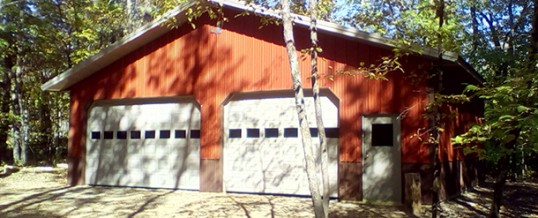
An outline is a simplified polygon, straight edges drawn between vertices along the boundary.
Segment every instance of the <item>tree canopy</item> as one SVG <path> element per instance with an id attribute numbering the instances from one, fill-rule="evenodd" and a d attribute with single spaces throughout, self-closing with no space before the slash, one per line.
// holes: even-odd
<path id="1" fill-rule="evenodd" d="M 148 21 L 142 19 L 139 11 L 144 11 L 141 7 L 136 7 L 137 14 L 127 9 L 129 1 L 84 1 L 68 0 L 48 1 L 20 0 L 0 0 L 0 60 L 0 77 L 3 90 L 0 99 L 1 114 L 0 119 L 0 151 L 1 161 L 5 163 L 14 163 L 24 165 L 30 163 L 50 162 L 58 159 L 65 158 L 69 100 L 66 93 L 43 92 L 40 88 L 41 84 L 99 51 Z"/>
<path id="2" fill-rule="evenodd" d="M 478 0 L 413 0 L 409 1 L 389 0 L 342 0 L 336 1 L 320 0 L 317 5 L 319 19 L 332 21 L 368 32 L 374 32 L 395 40 L 398 45 L 420 53 L 423 47 L 437 48 L 440 54 L 449 51 L 460 53 L 487 81 L 481 86 L 468 86 L 465 92 L 468 98 L 482 99 L 485 103 L 484 121 L 473 127 L 466 133 L 455 138 L 453 143 L 469 143 L 476 144 L 465 152 L 476 153 L 493 168 L 509 174 L 524 176 L 526 166 L 537 167 L 538 139 L 538 86 L 536 73 L 538 65 L 538 17 L 537 1 L 513 0 L 490 1 Z M 0 86 L 3 90 L 0 96 L 0 160 L 5 163 L 25 164 L 54 161 L 65 157 L 68 120 L 69 97 L 64 93 L 43 92 L 40 88 L 41 84 L 73 66 L 162 14 L 186 1 L 184 0 L 147 0 L 107 1 L 53 0 L 49 1 L 27 0 L 1 0 L 0 8 Z M 290 1 L 292 12 L 307 15 L 312 11 L 308 1 Z M 194 18 L 208 11 L 219 18 L 219 12 L 196 5 L 188 13 Z M 266 7 L 280 9 L 279 1 L 250 0 L 246 3 L 256 3 Z"/>

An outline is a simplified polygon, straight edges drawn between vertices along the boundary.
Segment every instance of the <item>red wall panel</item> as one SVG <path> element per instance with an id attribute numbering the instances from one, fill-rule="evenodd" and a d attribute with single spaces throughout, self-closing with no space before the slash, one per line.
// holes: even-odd
<path id="1" fill-rule="evenodd" d="M 221 151 L 222 104 L 226 97 L 235 92 L 292 89 L 288 60 L 282 37 L 282 26 L 269 25 L 259 29 L 258 18 L 251 16 L 242 16 L 225 23 L 221 33 L 216 33 L 215 21 L 201 19 L 197 24 L 198 28 L 192 29 L 188 24 L 173 30 L 70 88 L 72 101 L 69 156 L 73 158 L 82 158 L 84 154 L 85 114 L 88 107 L 94 100 L 167 96 L 193 95 L 201 106 L 202 117 L 201 159 L 220 159 Z M 424 107 L 428 102 L 425 77 L 426 71 L 418 67 L 429 61 L 416 57 L 408 57 L 401 60 L 406 73 L 393 72 L 388 75 L 388 81 L 368 79 L 360 75 L 353 76 L 337 74 L 339 72 L 358 68 L 360 61 L 367 65 L 379 63 L 381 57 L 392 54 L 390 50 L 373 46 L 357 40 L 320 32 L 320 45 L 323 49 L 319 61 L 319 73 L 325 76 L 336 73 L 333 81 L 324 76 L 321 81 L 323 88 L 329 88 L 340 100 L 339 111 L 340 133 L 340 162 L 360 162 L 361 154 L 361 117 L 365 114 L 402 114 L 402 162 L 407 163 L 425 163 L 429 161 L 428 148 L 415 135 L 419 128 L 427 127 L 428 121 L 421 116 Z M 310 57 L 298 51 L 304 88 L 310 88 Z M 307 28 L 296 27 L 297 50 L 305 49 L 309 41 Z"/>

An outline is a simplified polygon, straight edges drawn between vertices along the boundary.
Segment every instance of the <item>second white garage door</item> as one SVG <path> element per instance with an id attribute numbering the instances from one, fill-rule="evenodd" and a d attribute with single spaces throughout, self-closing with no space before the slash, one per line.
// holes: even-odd
<path id="1" fill-rule="evenodd" d="M 288 94 L 283 96 L 272 97 L 266 93 L 257 93 L 255 94 L 237 94 L 224 106 L 224 146 L 223 151 L 224 185 L 226 191 L 235 192 L 285 194 L 298 195 L 310 195 L 298 122 L 293 95 Z M 337 197 L 338 139 L 338 110 L 337 103 L 334 98 L 323 96 L 322 101 L 323 118 L 328 138 L 329 153 L 330 161 L 329 166 L 330 192 L 332 197 Z M 307 113 L 315 144 L 319 145 L 317 138 L 317 131 L 312 98 L 306 98 Z"/>
<path id="2" fill-rule="evenodd" d="M 191 189 L 195 190 L 199 189 L 200 110 L 192 99 L 176 102 L 160 102 L 156 100 L 147 100 L 143 103 L 119 105 L 115 102 L 111 101 L 93 106 L 89 112 L 86 149 L 86 183 L 92 185 L 132 186 L 139 187 Z"/>

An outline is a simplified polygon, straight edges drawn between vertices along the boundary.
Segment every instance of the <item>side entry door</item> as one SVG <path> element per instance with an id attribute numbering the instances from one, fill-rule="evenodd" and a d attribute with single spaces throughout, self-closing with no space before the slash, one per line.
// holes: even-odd
<path id="1" fill-rule="evenodd" d="M 362 155 L 363 171 L 362 175 L 363 193 L 363 197 L 365 201 L 384 203 L 400 203 L 402 191 L 401 186 L 401 139 L 400 141 L 401 132 L 400 121 L 397 116 L 385 115 L 377 116 L 362 116 Z"/>

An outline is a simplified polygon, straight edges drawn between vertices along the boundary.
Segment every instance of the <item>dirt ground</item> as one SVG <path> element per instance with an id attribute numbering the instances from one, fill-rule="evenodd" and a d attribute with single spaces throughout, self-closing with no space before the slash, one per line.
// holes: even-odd
<path id="1" fill-rule="evenodd" d="M 65 177 L 65 169 L 33 168 L 26 168 L 21 171 L 0 179 L 0 217 L 313 217 L 310 198 L 274 196 L 270 195 L 226 194 L 174 190 L 83 186 L 71 187 L 66 186 Z M 510 184 L 507 192 L 508 200 L 503 208 L 503 216 L 510 217 L 538 217 L 538 185 L 534 183 Z M 477 188 L 476 190 L 468 192 L 457 198 L 442 204 L 443 217 L 482 217 L 486 215 L 492 189 L 486 188 Z M 355 202 L 346 202 L 330 201 L 330 217 L 411 217 L 400 206 L 382 206 L 368 205 Z M 420 217 L 429 217 L 428 206 L 424 206 L 426 212 Z"/>

